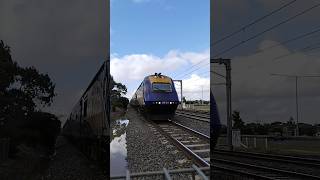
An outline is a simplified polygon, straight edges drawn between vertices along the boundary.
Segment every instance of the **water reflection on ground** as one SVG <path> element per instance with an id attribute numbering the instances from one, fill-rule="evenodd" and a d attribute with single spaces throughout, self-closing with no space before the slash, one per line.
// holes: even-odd
<path id="1" fill-rule="evenodd" d="M 127 163 L 126 156 L 127 158 L 126 139 L 126 128 L 130 120 L 126 119 L 119 119 L 117 120 L 116 120 L 114 125 L 112 128 L 112 134 L 110 146 L 110 175 L 112 176 L 121 175 L 125 175 L 127 167 Z"/>

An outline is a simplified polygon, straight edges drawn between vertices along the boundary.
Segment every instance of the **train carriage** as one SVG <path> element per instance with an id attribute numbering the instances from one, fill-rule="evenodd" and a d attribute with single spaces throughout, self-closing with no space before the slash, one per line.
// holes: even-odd
<path id="1" fill-rule="evenodd" d="M 107 93 L 109 81 L 108 64 L 104 63 L 100 68 L 87 88 L 84 92 L 80 99 L 76 104 L 73 109 L 63 128 L 63 135 L 75 143 L 86 154 L 93 159 L 101 159 L 108 157 L 109 135 L 110 131 L 109 130 L 109 102 L 108 93 Z M 109 161 L 106 158 L 105 161 Z"/>
<path id="2" fill-rule="evenodd" d="M 177 108 L 179 101 L 177 93 L 174 84 L 173 80 L 169 77 L 161 74 L 162 73 L 155 73 L 154 75 L 150 75 L 144 78 L 144 79 L 134 94 L 130 102 L 131 106 L 135 107 L 150 119 L 155 120 L 165 120 L 169 119 L 173 117 Z"/>

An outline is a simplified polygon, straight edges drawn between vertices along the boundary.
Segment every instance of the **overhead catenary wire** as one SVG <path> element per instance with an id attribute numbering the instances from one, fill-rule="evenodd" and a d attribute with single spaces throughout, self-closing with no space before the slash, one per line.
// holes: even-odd
<path id="1" fill-rule="evenodd" d="M 319 45 L 320 43 L 318 43 L 320 42 L 316 43 L 312 45 L 308 45 L 302 48 L 295 50 L 292 52 L 290 52 L 286 54 L 275 57 L 273 60 L 274 61 L 290 56 L 299 52 L 305 52 L 312 51 L 316 49 L 320 49 L 320 46 L 312 46 L 315 45 Z"/>
<path id="2" fill-rule="evenodd" d="M 240 42 L 229 48 L 221 52 L 214 56 L 214 58 L 215 58 L 245 43 L 246 42 L 251 40 L 279 26 L 294 19 L 295 18 L 304 14 L 309 11 L 310 11 L 315 8 L 320 6 L 320 4 L 317 4 L 313 6 L 309 8 L 308 8 L 301 12 L 279 23 L 261 32 L 260 32 L 253 36 L 245 40 Z M 309 36 L 318 32 L 320 32 L 320 28 L 314 30 L 287 40 L 279 43 L 275 45 L 269 46 L 265 48 L 259 50 L 254 54 L 257 54 L 263 52 L 268 49 L 271 49 L 275 47 L 289 43 L 303 38 Z M 188 71 L 199 65 L 203 62 L 205 62 L 205 60 L 202 60 L 197 63 L 191 66 Z M 295 2 L 296 1 L 292 1 L 287 4 L 284 5 L 277 9 L 279 10 L 283 9 L 283 8 L 288 6 Z M 252 23 L 247 24 L 249 25 L 247 25 L 243 27 L 250 26 L 251 26 Z M 187 74 L 189 74 L 194 71 L 196 70 L 194 70 Z M 262 18 L 261 16 L 260 20 Z M 258 17 L 257 21 L 259 19 Z"/>
<path id="3" fill-rule="evenodd" d="M 208 59 L 203 59 L 205 60 L 201 60 L 195 64 L 189 67 L 188 68 L 187 72 L 190 71 L 190 70 L 204 62 L 206 62 L 204 61 Z M 178 74 L 177 77 L 178 77 L 182 74 Z M 206 64 L 205 63 L 205 65 L 206 65 Z"/>
<path id="4" fill-rule="evenodd" d="M 268 46 L 262 49 L 257 50 L 255 54 L 257 54 L 276 47 L 290 43 L 306 37 L 309 36 L 314 35 L 316 33 L 320 32 L 320 28 L 317 28 L 317 29 L 304 33 L 294 37 L 278 43 L 274 45 Z"/>
<path id="5" fill-rule="evenodd" d="M 208 64 L 205 64 L 205 66 L 201 66 L 198 68 L 193 70 L 193 71 L 180 75 L 179 75 L 176 77 L 182 78 L 194 72 L 207 66 L 208 65 L 210 65 L 210 63 L 206 63 Z"/>
<path id="6" fill-rule="evenodd" d="M 226 76 L 221 74 L 214 71 L 209 71 L 213 73 L 213 74 L 217 74 L 216 75 L 225 79 L 226 77 Z"/>
<path id="7" fill-rule="evenodd" d="M 264 15 L 263 16 L 256 19 L 250 23 L 246 25 L 245 25 L 237 30 L 236 30 L 229 34 L 214 42 L 213 42 L 212 46 L 215 46 L 220 43 L 227 39 L 228 39 L 237 34 L 243 31 L 243 30 L 248 28 L 265 19 L 282 10 L 296 2 L 298 0 L 294 0 L 285 4 L 269 13 Z"/>
<path id="8" fill-rule="evenodd" d="M 320 3 L 317 4 L 302 11 L 297 14 L 286 19 L 282 21 L 281 22 L 274 25 L 246 39 L 235 44 L 228 48 L 227 48 L 220 52 L 216 54 L 213 58 L 214 58 L 218 57 L 240 46 L 245 43 L 258 37 L 280 26 L 291 21 L 292 20 L 314 9 L 320 6 Z"/>

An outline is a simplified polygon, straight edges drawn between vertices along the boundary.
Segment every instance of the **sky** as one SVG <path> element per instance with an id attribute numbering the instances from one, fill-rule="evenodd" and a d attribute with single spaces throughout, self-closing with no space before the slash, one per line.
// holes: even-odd
<path id="1" fill-rule="evenodd" d="M 278 8 L 291 0 L 236 0 L 218 0 L 212 1 L 213 9 L 209 15 L 209 0 L 196 1 L 164 0 L 111 0 L 111 8 L 110 46 L 111 50 L 111 72 L 117 81 L 121 82 L 128 86 L 128 97 L 130 97 L 145 76 L 157 72 L 169 75 L 174 79 L 183 79 L 184 95 L 188 98 L 200 99 L 203 90 L 205 99 L 209 89 L 209 65 L 207 65 L 210 54 L 214 56 L 223 50 L 260 32 L 320 2 L 318 0 L 298 1 L 225 41 L 215 46 L 209 43 L 221 38 L 260 17 Z M 33 1 L 3 0 L 0 4 L 0 39 L 11 47 L 13 59 L 23 66 L 35 66 L 40 72 L 48 73 L 55 83 L 57 95 L 52 106 L 49 111 L 61 116 L 66 117 L 78 100 L 103 62 L 108 57 L 107 22 L 106 1 L 61 1 L 37 0 Z M 259 122 L 286 121 L 292 116 L 295 120 L 295 80 L 290 78 L 270 76 L 271 73 L 277 73 L 299 75 L 320 75 L 320 51 L 304 51 L 298 50 L 307 47 L 315 47 L 320 46 L 320 32 L 287 44 L 279 45 L 259 53 L 256 52 L 272 45 L 311 31 L 320 28 L 318 21 L 320 14 L 320 6 L 310 11 L 224 54 L 219 57 L 232 59 L 232 106 L 234 110 L 239 110 L 242 118 L 245 122 Z M 299 106 L 299 121 L 309 123 L 319 123 L 318 113 L 320 98 L 320 78 L 305 78 L 298 81 Z M 225 85 L 213 85 L 211 88 L 217 100 L 222 119 L 225 124 Z M 224 75 L 224 67 L 220 65 L 212 65 L 211 69 Z M 220 83 L 225 80 L 211 74 L 211 82 Z M 210 17 L 211 15 L 212 35 L 210 36 Z M 274 59 L 289 53 L 294 53 L 279 59 Z"/>
<path id="2" fill-rule="evenodd" d="M 239 111 L 242 118 L 246 123 L 250 122 L 267 123 L 275 121 L 287 122 L 291 115 L 296 121 L 295 96 L 295 79 L 285 77 L 271 76 L 272 73 L 295 75 L 320 75 L 320 68 L 319 49 L 310 49 L 319 47 L 320 37 L 320 33 L 316 33 L 301 39 L 285 44 L 278 44 L 281 42 L 320 28 L 318 18 L 320 15 L 320 7 L 318 7 L 281 25 L 276 28 L 253 39 L 228 52 L 216 57 L 230 58 L 232 63 L 232 108 Z M 278 8 L 292 0 L 258 0 L 254 1 L 248 0 L 240 0 L 236 1 L 228 0 L 215 0 L 213 4 L 213 10 L 211 16 L 213 29 L 211 37 L 212 42 L 216 41 L 260 17 Z M 216 45 L 211 44 L 211 56 L 215 56 L 221 52 L 237 43 L 245 40 L 264 30 L 289 18 L 315 5 L 320 2 L 315 0 L 297 1 L 280 11 L 248 28 L 243 29 L 240 33 Z M 320 102 L 320 77 L 316 78 L 306 78 L 298 79 L 298 86 L 299 122 L 308 123 L 320 123 L 318 113 Z M 226 123 L 226 94 L 224 85 L 212 85 L 211 88 L 216 98 L 223 123 Z M 225 71 L 224 66 L 215 64 L 211 65 L 211 69 L 224 75 Z M 222 78 L 211 74 L 211 82 L 216 83 L 222 83 L 226 81 Z M 306 47 L 310 48 L 308 52 Z"/>
<path id="3" fill-rule="evenodd" d="M 56 91 L 57 95 L 54 99 L 53 105 L 46 110 L 59 116 L 63 120 L 67 117 L 78 100 L 103 62 L 108 56 L 108 31 L 107 24 L 108 20 L 107 13 L 107 1 L 89 1 L 85 0 L 69 1 L 57 0 L 55 1 L 45 0 L 23 1 L 17 0 L 0 0 L 0 39 L 11 48 L 13 60 L 23 67 L 28 66 L 35 66 L 40 72 L 48 74 L 56 85 Z"/>
<path id="4" fill-rule="evenodd" d="M 183 85 L 183 95 L 188 100 L 202 99 L 209 100 L 210 80 L 209 68 L 210 50 L 210 9 L 209 0 L 196 1 L 196 0 L 183 1 L 175 0 L 111 0 L 111 39 L 110 44 L 111 58 L 110 71 L 116 81 L 125 84 L 128 89 L 127 97 L 131 98 L 134 93 L 144 78 L 144 77 L 157 72 L 168 76 L 175 80 L 182 79 Z M 180 92 L 180 84 L 176 83 L 176 89 Z"/>

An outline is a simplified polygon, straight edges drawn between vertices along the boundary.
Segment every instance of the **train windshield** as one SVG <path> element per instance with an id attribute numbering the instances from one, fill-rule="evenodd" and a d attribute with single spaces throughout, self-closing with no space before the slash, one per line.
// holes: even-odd
<path id="1" fill-rule="evenodd" d="M 172 89 L 171 84 L 167 83 L 153 83 L 152 85 L 153 91 L 169 92 L 172 92 Z"/>

